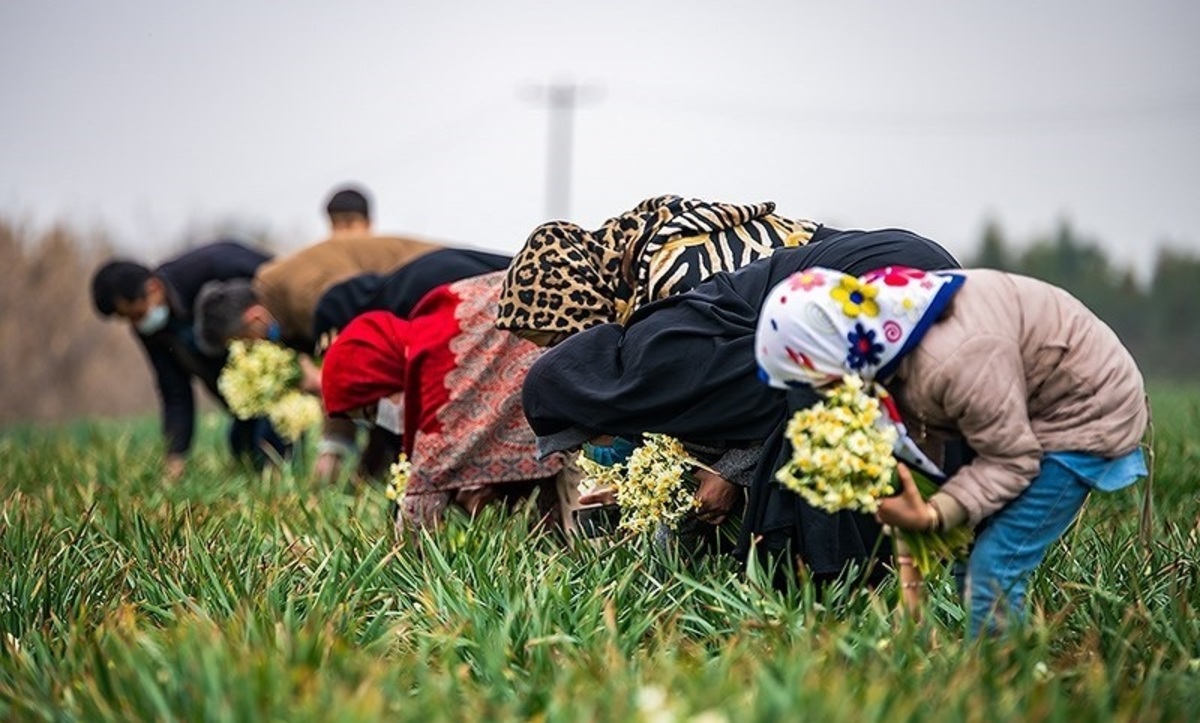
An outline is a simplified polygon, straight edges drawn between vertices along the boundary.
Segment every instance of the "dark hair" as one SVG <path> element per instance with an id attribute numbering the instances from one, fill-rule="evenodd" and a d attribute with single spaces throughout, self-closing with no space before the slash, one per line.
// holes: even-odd
<path id="1" fill-rule="evenodd" d="M 335 214 L 355 214 L 360 215 L 370 221 L 369 202 L 364 192 L 356 187 L 348 186 L 338 189 L 329 199 L 326 206 L 327 213 L 331 219 Z"/>
<path id="2" fill-rule="evenodd" d="M 246 279 L 234 279 L 227 281 L 209 281 L 201 287 L 194 305 L 194 327 L 197 344 L 206 354 L 217 355 L 223 352 L 229 340 L 242 332 L 245 326 L 244 312 L 259 301 L 250 281 Z"/>
<path id="3" fill-rule="evenodd" d="M 114 260 L 106 263 L 96 270 L 92 279 L 92 298 L 94 306 L 102 316 L 111 316 L 115 313 L 117 300 L 134 301 L 144 298 L 146 294 L 145 284 L 152 276 L 150 269 L 138 263 L 121 260 Z"/>

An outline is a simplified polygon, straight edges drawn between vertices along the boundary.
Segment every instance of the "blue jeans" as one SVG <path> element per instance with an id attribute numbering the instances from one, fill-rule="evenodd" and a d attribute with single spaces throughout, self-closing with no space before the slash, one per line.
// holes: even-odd
<path id="1" fill-rule="evenodd" d="M 256 469 L 261 469 L 270 459 L 266 451 L 268 448 L 281 459 L 287 458 L 291 451 L 291 445 L 282 439 L 274 429 L 266 417 L 244 420 L 234 419 L 229 430 L 229 443 L 231 452 L 235 458 L 248 457 Z"/>
<path id="2" fill-rule="evenodd" d="M 1114 460 L 1076 453 L 1052 453 L 1043 458 L 1040 473 L 1023 493 L 987 520 L 977 533 L 975 544 L 966 564 L 963 592 L 968 610 L 969 633 L 973 638 L 985 627 L 990 632 L 1002 630 L 1009 621 L 1023 619 L 1027 584 L 1033 570 L 1042 562 L 1049 547 L 1066 532 L 1093 488 L 1109 491 L 1126 486 L 1147 473 L 1141 449 Z"/>

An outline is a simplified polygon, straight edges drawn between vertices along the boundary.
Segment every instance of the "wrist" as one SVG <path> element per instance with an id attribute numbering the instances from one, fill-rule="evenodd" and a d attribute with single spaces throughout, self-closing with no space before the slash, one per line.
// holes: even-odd
<path id="1" fill-rule="evenodd" d="M 968 513 L 965 507 L 953 497 L 940 491 L 930 497 L 928 502 L 937 509 L 940 519 L 942 530 L 950 530 L 968 523 Z"/>
<path id="2" fill-rule="evenodd" d="M 934 533 L 942 531 L 944 528 L 942 517 L 939 508 L 935 505 L 926 502 L 925 505 L 928 522 L 925 532 Z"/>

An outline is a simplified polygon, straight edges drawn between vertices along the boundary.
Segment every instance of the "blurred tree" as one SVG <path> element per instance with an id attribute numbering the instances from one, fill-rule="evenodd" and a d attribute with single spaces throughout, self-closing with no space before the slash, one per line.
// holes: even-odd
<path id="1" fill-rule="evenodd" d="M 1143 323 L 1152 342 L 1152 354 L 1156 369 L 1172 376 L 1197 376 L 1200 371 L 1200 315 L 1196 311 L 1196 303 L 1200 287 L 1200 258 L 1193 254 L 1164 249 L 1159 252 L 1152 278 L 1146 318 Z"/>
<path id="2" fill-rule="evenodd" d="M 154 392 L 139 350 L 125 325 L 103 323 L 91 306 L 90 277 L 95 266 L 108 254 L 109 240 L 100 232 L 83 233 L 60 224 L 37 232 L 30 225 L 0 218 L 0 267 L 5 268 L 5 283 L 0 286 L 0 425 L 26 421 L 60 421 L 83 416 L 108 416 L 150 411 L 154 406 Z"/>
<path id="3" fill-rule="evenodd" d="M 1068 221 L 1063 220 L 1051 234 L 1034 240 L 1024 251 L 1017 253 L 1006 240 L 998 222 L 990 220 L 985 226 L 977 254 L 967 262 L 966 266 L 997 268 L 1045 280 L 1069 291 L 1109 324 L 1138 360 L 1145 373 L 1159 376 L 1200 377 L 1200 315 L 1193 311 L 1200 283 L 1200 258 L 1192 254 L 1167 250 L 1161 251 L 1148 289 L 1139 284 L 1132 269 L 1114 267 L 1105 251 L 1097 241 L 1079 236 Z"/>
<path id="4" fill-rule="evenodd" d="M 985 225 L 980 249 L 970 266 L 1003 270 L 1014 270 L 1013 260 L 1008 248 L 999 222 L 990 218 Z"/>

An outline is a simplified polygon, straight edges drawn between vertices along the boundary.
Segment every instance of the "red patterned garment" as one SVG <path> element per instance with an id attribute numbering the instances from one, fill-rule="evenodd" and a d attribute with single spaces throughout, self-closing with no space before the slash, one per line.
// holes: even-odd
<path id="1" fill-rule="evenodd" d="M 325 357 L 322 373 L 322 390 L 327 413 L 336 414 L 374 404 L 381 398 L 403 391 L 405 451 L 412 463 L 412 471 L 402 507 L 405 517 L 422 525 L 435 521 L 448 504 L 453 491 L 469 487 L 546 479 L 556 474 L 563 464 L 557 456 L 539 462 L 534 437 L 521 407 L 521 388 L 526 372 L 542 349 L 494 326 L 504 272 L 496 272 L 437 287 L 418 303 L 408 321 L 381 310 L 359 316 L 337 337 Z"/>

